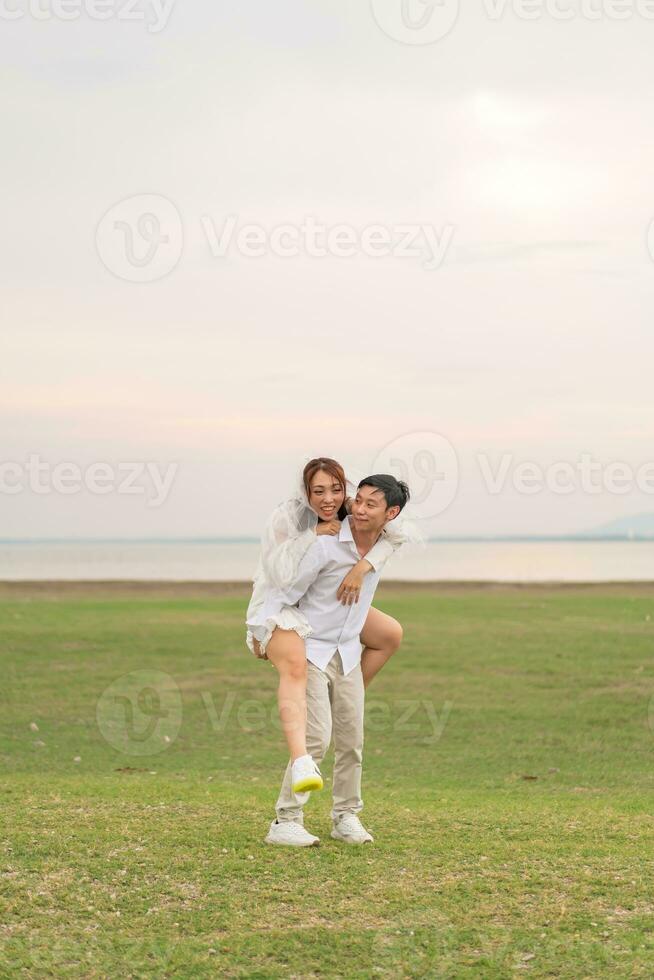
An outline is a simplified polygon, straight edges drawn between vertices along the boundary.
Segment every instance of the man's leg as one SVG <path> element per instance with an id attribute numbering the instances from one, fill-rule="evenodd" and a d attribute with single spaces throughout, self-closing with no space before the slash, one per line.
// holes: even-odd
<path id="1" fill-rule="evenodd" d="M 364 687 L 361 665 L 358 665 L 346 675 L 343 674 L 342 662 L 338 653 L 338 673 L 334 676 L 331 696 L 332 720 L 334 743 L 333 798 L 332 818 L 336 822 L 343 813 L 358 813 L 363 807 L 361 794 L 362 756 L 363 751 Z"/>
<path id="2" fill-rule="evenodd" d="M 331 738 L 331 713 L 329 699 L 329 682 L 326 674 L 309 661 L 307 665 L 307 687 L 306 691 L 307 711 L 307 732 L 306 737 L 308 753 L 312 755 L 316 763 L 320 764 L 329 746 Z M 279 822 L 292 820 L 301 823 L 303 822 L 303 807 L 309 797 L 308 793 L 295 794 L 292 790 L 291 760 L 289 760 L 276 805 L 277 818 Z"/>

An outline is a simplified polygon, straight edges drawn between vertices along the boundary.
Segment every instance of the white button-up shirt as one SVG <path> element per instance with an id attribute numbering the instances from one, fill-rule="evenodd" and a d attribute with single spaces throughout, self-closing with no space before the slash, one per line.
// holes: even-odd
<path id="1" fill-rule="evenodd" d="M 265 604 L 267 609 L 273 611 L 283 604 L 296 605 L 306 618 L 314 633 L 305 639 L 307 659 L 324 671 L 337 649 L 341 655 L 344 673 L 348 673 L 360 663 L 362 648 L 359 635 L 365 623 L 380 576 L 380 570 L 372 570 L 365 575 L 358 604 L 344 605 L 337 599 L 337 589 L 345 575 L 360 559 L 353 536 L 349 516 L 341 524 L 339 535 L 318 535 L 301 561 L 295 581 L 288 589 L 269 592 Z"/>

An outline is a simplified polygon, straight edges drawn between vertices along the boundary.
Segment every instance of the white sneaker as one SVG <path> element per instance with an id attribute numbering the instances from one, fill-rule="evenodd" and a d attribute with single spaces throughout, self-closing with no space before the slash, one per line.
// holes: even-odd
<path id="1" fill-rule="evenodd" d="M 293 762 L 291 774 L 292 782 L 292 791 L 295 793 L 305 793 L 311 791 L 319 790 L 323 788 L 323 780 L 319 769 L 311 755 L 305 755 L 298 758 Z"/>
<path id="2" fill-rule="evenodd" d="M 372 835 L 364 828 L 356 814 L 350 812 L 346 812 L 341 815 L 334 824 L 331 834 L 332 838 L 351 844 L 361 844 L 374 841 Z"/>
<path id="3" fill-rule="evenodd" d="M 279 822 L 275 818 L 271 823 L 269 831 L 265 839 L 265 843 L 302 847 L 318 845 L 321 842 L 319 838 L 311 834 L 299 823 L 295 821 L 285 821 Z"/>

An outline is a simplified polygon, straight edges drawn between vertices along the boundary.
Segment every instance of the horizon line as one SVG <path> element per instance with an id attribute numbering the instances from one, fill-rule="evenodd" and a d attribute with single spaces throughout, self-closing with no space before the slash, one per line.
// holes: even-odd
<path id="1" fill-rule="evenodd" d="M 237 535 L 235 536 L 190 536 L 168 537 L 157 536 L 141 537 L 126 537 L 122 536 L 110 537 L 81 536 L 77 537 L 0 537 L 0 545 L 23 544 L 73 544 L 77 543 L 116 544 L 245 544 L 260 544 L 260 537 L 249 535 Z M 614 534 L 600 534 L 584 532 L 573 534 L 554 534 L 550 535 L 534 534 L 464 535 L 443 535 L 431 536 L 425 539 L 426 543 L 521 541 L 527 542 L 546 541 L 654 541 L 654 535 L 645 535 L 620 533 Z"/>

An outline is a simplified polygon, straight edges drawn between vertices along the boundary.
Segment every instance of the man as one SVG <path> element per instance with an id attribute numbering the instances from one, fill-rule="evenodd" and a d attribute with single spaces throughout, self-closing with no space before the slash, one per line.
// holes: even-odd
<path id="1" fill-rule="evenodd" d="M 337 597 L 337 589 L 347 571 L 373 547 L 385 525 L 399 514 L 409 498 L 408 486 L 391 475 L 369 476 L 360 482 L 350 516 L 342 522 L 338 536 L 322 535 L 316 538 L 300 564 L 295 582 L 289 589 L 276 593 L 276 599 L 297 606 L 306 617 L 313 631 L 306 639 L 307 673 L 307 751 L 319 764 L 327 752 L 333 734 L 335 751 L 333 781 L 332 838 L 350 844 L 373 842 L 373 838 L 362 825 L 357 815 L 362 809 L 361 788 L 364 694 L 361 661 L 362 646 L 359 638 L 380 576 L 379 569 L 366 574 L 358 603 L 344 605 Z M 276 806 L 277 815 L 265 839 L 267 843 L 296 846 L 318 845 L 319 839 L 303 827 L 303 808 L 310 794 L 292 792 L 292 767 L 289 761 Z"/>

